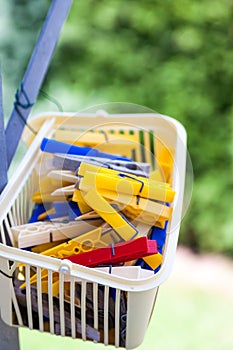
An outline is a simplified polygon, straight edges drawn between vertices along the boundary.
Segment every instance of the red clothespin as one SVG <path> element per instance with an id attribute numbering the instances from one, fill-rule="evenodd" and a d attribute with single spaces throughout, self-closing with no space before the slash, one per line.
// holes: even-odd
<path id="1" fill-rule="evenodd" d="M 146 237 L 141 237 L 136 239 L 129 241 L 118 243 L 114 245 L 106 247 L 95 249 L 95 250 L 79 254 L 75 254 L 65 258 L 75 263 L 89 267 L 95 267 L 101 265 L 109 265 L 122 263 L 145 257 L 146 256 L 158 253 L 156 240 L 150 240 Z"/>

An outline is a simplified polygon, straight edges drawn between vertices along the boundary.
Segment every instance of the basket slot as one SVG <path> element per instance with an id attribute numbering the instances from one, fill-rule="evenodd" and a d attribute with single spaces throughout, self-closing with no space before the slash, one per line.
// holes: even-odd
<path id="1" fill-rule="evenodd" d="M 34 207 L 34 203 L 31 200 L 31 194 L 36 191 L 37 185 L 36 176 L 35 172 L 33 172 L 19 194 L 14 203 L 10 211 L 11 213 L 11 225 L 18 225 L 25 224 L 29 219 Z"/>
<path id="2" fill-rule="evenodd" d="M 15 294 L 15 290 L 14 289 L 13 284 L 11 285 L 12 289 L 11 291 L 12 295 L 12 300 L 15 312 L 17 319 L 17 325 L 22 326 L 23 326 L 23 322 L 20 310 L 17 299 Z"/>
<path id="3" fill-rule="evenodd" d="M 105 286 L 104 293 L 104 344 L 107 345 L 108 345 L 109 333 L 109 326 L 108 328 L 109 320 L 109 287 L 107 286 Z"/>
<path id="4" fill-rule="evenodd" d="M 48 297 L 49 313 L 49 317 L 50 333 L 53 334 L 55 333 L 54 326 L 54 314 L 53 310 L 54 308 L 53 301 L 52 286 L 53 276 L 53 272 L 50 270 L 48 270 Z"/>
<path id="5" fill-rule="evenodd" d="M 65 336 L 65 320 L 64 303 L 64 275 L 65 274 L 61 273 L 59 275 L 59 297 L 60 315 L 60 334 L 63 336 Z"/>
<path id="6" fill-rule="evenodd" d="M 11 229 L 8 214 L 4 220 L 3 219 L 3 223 L 5 230 L 5 235 L 7 244 L 10 245 L 14 246 L 14 240 Z M 9 240 L 10 242 L 7 241 Z"/>
<path id="7" fill-rule="evenodd" d="M 81 319 L 82 335 L 82 339 L 85 340 L 86 340 L 86 281 L 82 281 L 81 288 Z"/>
<path id="8" fill-rule="evenodd" d="M 9 222 L 11 227 L 15 225 L 15 224 L 13 216 L 13 207 L 9 210 L 8 214 Z"/>
<path id="9" fill-rule="evenodd" d="M 24 217 L 25 217 L 24 208 L 24 197 L 25 187 L 23 187 L 22 191 L 19 196 L 19 201 L 18 206 L 19 204 L 19 209 L 20 223 L 23 224 L 25 222 Z"/>
<path id="10" fill-rule="evenodd" d="M 26 194 L 25 199 L 27 206 L 27 218 L 25 222 L 27 222 L 30 217 L 32 212 L 34 208 L 34 204 L 31 199 L 31 194 L 35 192 L 38 188 L 38 176 L 36 173 L 36 171 L 33 171 L 27 182 L 25 187 L 26 189 Z"/>
<path id="11" fill-rule="evenodd" d="M 21 195 L 19 195 L 16 200 L 15 203 L 15 213 L 16 217 L 15 215 L 17 221 L 17 225 L 23 224 L 23 220 L 21 214 L 20 203 Z"/>
<path id="12" fill-rule="evenodd" d="M 70 287 L 70 302 L 71 320 L 71 334 L 72 338 L 76 338 L 76 329 L 75 312 L 75 279 L 73 278 L 71 278 Z"/>
<path id="13" fill-rule="evenodd" d="M 120 346 L 125 347 L 126 345 L 127 328 L 128 308 L 128 295 L 130 294 L 123 291 L 121 291 L 120 298 Z"/>
<path id="14" fill-rule="evenodd" d="M 121 293 L 119 289 L 117 289 L 116 292 L 115 309 L 115 346 L 118 347 L 119 347 L 120 343 L 120 295 Z"/>
<path id="15" fill-rule="evenodd" d="M 24 222 L 27 222 L 28 221 L 29 205 L 28 190 L 28 182 L 27 182 L 25 187 L 24 188 L 23 193 L 24 191 L 24 198 L 23 196 L 22 200 L 24 211 Z"/>
<path id="16" fill-rule="evenodd" d="M 11 225 L 9 220 L 9 216 L 7 215 L 4 220 L 0 223 L 0 242 L 6 245 L 12 246 L 14 244 L 14 240 L 11 229 Z"/>
<path id="17" fill-rule="evenodd" d="M 26 200 L 25 193 L 25 186 L 24 186 L 21 193 L 20 193 L 19 197 L 20 213 L 21 221 L 22 223 L 26 222 L 25 207 L 25 198 Z"/>
<path id="18" fill-rule="evenodd" d="M 6 245 L 6 239 L 3 225 L 1 222 L 0 227 L 0 234 L 1 242 Z"/>
<path id="19" fill-rule="evenodd" d="M 37 297 L 38 307 L 39 325 L 39 330 L 42 331 L 44 330 L 43 313 L 42 295 L 42 291 L 41 276 L 41 268 L 37 267 Z"/>
<path id="20" fill-rule="evenodd" d="M 98 329 L 98 285 L 97 283 L 93 283 L 93 304 L 94 320 L 94 328 L 97 329 Z"/>
<path id="21" fill-rule="evenodd" d="M 14 225 L 19 225 L 19 219 L 17 215 L 17 208 L 16 201 L 18 200 L 15 200 L 13 205 L 12 208 L 12 215 L 14 219 Z"/>
<path id="22" fill-rule="evenodd" d="M 31 292 L 30 275 L 30 265 L 27 264 L 25 269 L 26 285 L 26 301 L 27 311 L 28 321 L 28 325 L 30 329 L 33 329 L 33 324 L 32 309 Z"/>

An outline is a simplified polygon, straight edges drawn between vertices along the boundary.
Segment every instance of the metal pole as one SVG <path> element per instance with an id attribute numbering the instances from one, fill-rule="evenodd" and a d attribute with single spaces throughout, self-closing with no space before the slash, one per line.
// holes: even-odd
<path id="1" fill-rule="evenodd" d="M 1 149 L 0 156 L 0 194 L 6 185 L 8 180 L 7 179 L 7 161 L 6 142 L 5 136 L 4 121 L 3 103 L 2 96 L 2 83 L 1 72 L 0 75 L 0 151 Z"/>
<path id="2" fill-rule="evenodd" d="M 5 138 L 4 119 L 3 105 L 2 96 L 2 85 L 1 72 L 0 75 L 0 150 L 1 148 L 0 157 L 0 194 L 7 183 L 7 158 Z M 19 350 L 18 329 L 9 326 L 4 323 L 0 316 L 0 350 Z"/>
<path id="3" fill-rule="evenodd" d="M 36 100 L 50 62 L 63 25 L 66 19 L 72 4 L 72 0 L 53 0 L 40 34 L 24 76 L 19 90 L 17 91 L 16 98 L 12 112 L 6 128 L 6 143 L 7 149 L 8 169 L 9 167 L 18 145 L 22 132 L 32 107 Z"/>

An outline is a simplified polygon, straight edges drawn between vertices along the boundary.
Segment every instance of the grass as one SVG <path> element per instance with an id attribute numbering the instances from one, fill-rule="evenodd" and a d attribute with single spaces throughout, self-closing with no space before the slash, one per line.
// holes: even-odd
<path id="1" fill-rule="evenodd" d="M 232 330 L 233 318 L 233 298 L 228 293 L 224 294 L 224 285 L 221 292 L 218 288 L 207 288 L 206 284 L 191 283 L 186 277 L 181 275 L 182 271 L 181 267 L 179 279 L 176 270 L 169 279 L 160 289 L 154 313 L 147 331 L 145 337 L 143 344 L 136 349 L 140 350 L 157 349 L 168 350 L 195 350 L 199 349 L 212 350 L 233 350 L 233 334 Z M 20 338 L 21 350 L 40 350 L 45 347 L 48 350 L 95 350 L 114 349 L 113 347 L 76 340 L 54 336 L 24 329 L 20 329 Z M 229 279 L 226 283 L 227 290 L 227 283 L 231 284 L 232 280 L 232 273 L 229 271 Z M 216 274 L 216 287 L 218 282 L 218 277 Z M 193 274 L 192 269 L 189 274 Z"/>

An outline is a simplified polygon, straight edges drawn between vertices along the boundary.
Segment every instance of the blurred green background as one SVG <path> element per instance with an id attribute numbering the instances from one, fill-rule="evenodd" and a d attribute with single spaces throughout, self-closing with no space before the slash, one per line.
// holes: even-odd
<path id="1" fill-rule="evenodd" d="M 233 152 L 233 105 L 232 101 L 233 79 L 233 4 L 231 0 L 163 0 L 74 0 L 71 11 L 63 30 L 42 89 L 52 98 L 56 99 L 65 111 L 80 111 L 93 105 L 110 102 L 127 102 L 145 106 L 162 114 L 170 115 L 182 122 L 188 132 L 188 147 L 192 162 L 194 174 L 194 183 L 191 206 L 183 222 L 180 237 L 180 244 L 190 247 L 195 253 L 220 253 L 231 258 L 233 254 L 232 158 Z M 15 92 L 20 83 L 51 1 L 45 0 L 0 0 L 0 59 L 3 83 L 5 118 L 9 116 L 13 103 Z M 226 311 L 226 322 L 231 323 L 227 305 L 233 305 L 233 301 L 222 304 L 223 295 L 216 304 L 213 293 L 199 296 L 199 289 L 185 290 L 172 283 L 173 291 L 163 297 L 167 300 L 178 295 L 183 298 L 187 314 L 181 319 L 180 329 L 174 315 L 170 322 L 176 325 L 166 348 L 181 349 L 197 349 L 198 337 L 203 337 L 201 326 L 215 336 L 212 341 L 203 345 L 199 349 L 231 349 L 229 345 L 218 347 L 218 332 L 224 319 L 216 317 L 214 324 L 207 325 L 211 312 L 218 313 L 221 309 Z M 180 338 L 180 330 L 194 313 L 193 323 L 190 327 L 194 327 L 199 320 L 203 305 L 209 317 L 205 318 L 199 329 L 193 334 L 187 330 L 179 345 L 173 346 L 171 340 Z M 40 93 L 37 103 L 33 109 L 33 113 L 60 109 Z M 162 349 L 167 335 L 163 327 L 159 327 L 160 341 L 155 344 Z M 162 298 L 161 308 L 168 311 Z M 230 333 L 222 336 L 226 342 Z M 198 301 L 197 309 L 190 307 Z M 192 343 L 191 339 L 197 336 L 197 342 Z M 166 316 L 160 321 L 167 323 Z M 149 339 L 144 348 L 149 348 Z M 150 340 L 154 338 L 151 331 Z"/>

